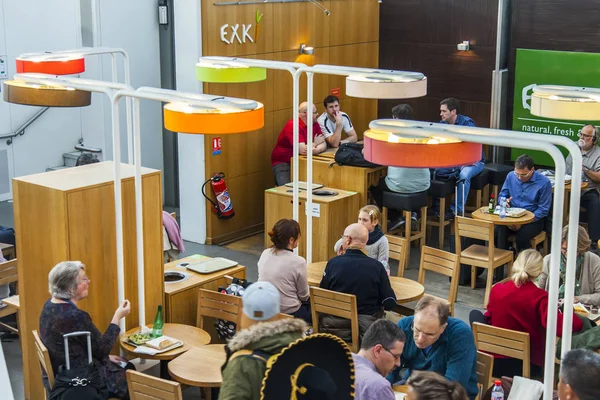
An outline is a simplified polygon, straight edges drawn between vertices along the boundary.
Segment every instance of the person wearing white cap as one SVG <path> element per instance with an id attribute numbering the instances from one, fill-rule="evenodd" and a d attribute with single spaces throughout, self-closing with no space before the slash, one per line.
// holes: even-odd
<path id="1" fill-rule="evenodd" d="M 259 400 L 262 383 L 266 370 L 267 360 L 274 355 L 278 354 L 289 344 L 302 337 L 307 329 L 306 323 L 300 319 L 280 319 L 280 293 L 274 285 L 265 281 L 260 281 L 249 286 L 242 297 L 243 312 L 241 325 L 243 329 L 238 332 L 225 348 L 227 355 L 226 361 L 222 368 L 222 383 L 219 395 L 219 400 Z"/>

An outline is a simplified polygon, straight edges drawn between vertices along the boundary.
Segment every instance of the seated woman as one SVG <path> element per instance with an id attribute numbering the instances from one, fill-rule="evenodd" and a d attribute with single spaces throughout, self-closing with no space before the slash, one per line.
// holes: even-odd
<path id="1" fill-rule="evenodd" d="M 128 398 L 128 390 L 125 371 L 118 363 L 127 363 L 124 359 L 109 354 L 120 335 L 119 321 L 130 313 L 130 303 L 126 300 L 118 307 L 104 335 L 94 325 L 89 314 L 77 308 L 77 302 L 87 297 L 90 281 L 86 275 L 84 264 L 78 261 L 66 261 L 57 264 L 49 273 L 49 290 L 52 296 L 44 305 L 40 317 L 40 338 L 48 349 L 54 373 L 57 373 L 60 365 L 65 365 L 64 343 L 63 334 L 79 331 L 91 331 L 91 342 L 93 362 L 98 369 L 109 390 L 109 397 Z M 69 339 L 69 351 L 71 368 L 81 367 L 87 364 L 87 343 L 85 336 Z"/>
<path id="2" fill-rule="evenodd" d="M 596 306 L 600 306 L 600 257 L 590 251 L 591 240 L 586 230 L 582 226 L 577 226 L 578 231 L 577 248 L 576 268 L 575 303 L 579 302 Z M 562 235 L 560 267 L 560 279 L 559 298 L 564 298 L 564 288 L 566 265 L 566 259 L 569 227 L 565 226 L 562 231 Z M 536 283 L 538 287 L 548 290 L 549 280 L 548 278 L 550 266 L 550 254 L 544 258 L 543 269 Z"/>
<path id="3" fill-rule="evenodd" d="M 434 372 L 426 371 L 420 371 L 412 373 L 407 382 L 408 385 L 407 400 L 468 400 L 468 396 L 464 388 L 457 382 L 448 381 L 446 378 Z"/>
<path id="4" fill-rule="evenodd" d="M 280 294 L 280 312 L 292 315 L 297 318 L 301 318 L 309 323 L 312 321 L 309 299 L 309 291 L 307 277 L 307 261 L 293 252 L 298 245 L 300 237 L 300 227 L 297 221 L 290 219 L 282 219 L 277 222 L 269 233 L 273 246 L 263 251 L 258 262 L 258 280 L 272 283 L 278 290 Z"/>
<path id="5" fill-rule="evenodd" d="M 381 262 L 386 270 L 388 275 L 390 275 L 390 270 L 388 262 L 389 256 L 389 243 L 379 224 L 381 216 L 379 208 L 374 205 L 367 205 L 359 210 L 358 222 L 366 227 L 369 233 L 369 239 L 366 246 L 369 257 L 376 259 Z M 342 245 L 343 241 L 342 237 L 334 244 L 334 251 L 339 255 L 344 254 L 345 250 Z"/>
<path id="6" fill-rule="evenodd" d="M 544 290 L 537 287 L 533 281 L 541 274 L 543 262 L 541 254 L 535 250 L 529 249 L 521 252 L 514 263 L 512 277 L 508 280 L 498 283 L 492 287 L 486 313 L 483 316 L 479 310 L 472 310 L 470 317 L 471 322 L 481 322 L 502 328 L 529 333 L 530 339 L 531 372 L 533 376 L 540 375 L 544 364 L 544 359 L 547 317 L 549 312 L 557 312 L 557 335 L 562 337 L 563 315 L 559 310 L 548 310 L 548 293 Z M 493 377 L 522 375 L 522 361 L 494 354 L 494 362 Z M 574 314 L 572 329 L 574 333 L 583 330 L 583 322 Z"/>

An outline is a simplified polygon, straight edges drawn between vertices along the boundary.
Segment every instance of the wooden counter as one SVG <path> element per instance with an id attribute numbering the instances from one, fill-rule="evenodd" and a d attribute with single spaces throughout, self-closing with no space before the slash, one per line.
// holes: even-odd
<path id="1" fill-rule="evenodd" d="M 355 192 L 324 187 L 339 193 L 335 196 L 313 196 L 313 204 L 319 208 L 319 217 L 313 217 L 313 262 L 328 260 L 336 255 L 333 249 L 334 245 L 341 236 L 348 225 L 356 221 L 359 208 L 359 195 Z M 285 186 L 265 190 L 265 248 L 272 246 L 268 232 L 278 220 L 285 218 L 292 219 L 293 195 L 290 188 Z M 306 257 L 306 243 L 304 239 L 306 232 L 306 221 L 305 208 L 306 192 L 302 190 L 299 194 L 299 214 L 301 233 L 299 245 L 299 255 Z"/>
<path id="2" fill-rule="evenodd" d="M 376 186 L 380 179 L 386 176 L 387 172 L 387 167 L 367 168 L 348 166 L 339 166 L 331 156 L 333 153 L 329 152 L 322 155 L 313 156 L 313 183 L 320 183 L 327 187 L 352 191 L 359 193 L 359 207 L 353 212 L 358 216 L 358 209 L 363 206 L 368 204 L 368 195 L 370 186 Z M 307 158 L 304 156 L 300 156 L 299 161 L 299 181 L 306 181 Z"/>
<path id="3" fill-rule="evenodd" d="M 224 275 L 245 279 L 246 275 L 246 267 L 241 265 L 236 266 L 209 274 L 200 274 L 177 265 L 186 262 L 197 262 L 210 257 L 200 255 L 192 255 L 164 265 L 164 271 L 174 271 L 185 272 L 190 275 L 189 279 L 179 282 L 169 283 L 165 283 L 165 321 L 168 322 L 196 326 L 198 293 L 198 289 L 202 288 L 216 291 L 219 286 L 228 286 Z M 207 330 L 214 337 L 210 328 L 212 328 L 211 324 L 206 324 Z"/>

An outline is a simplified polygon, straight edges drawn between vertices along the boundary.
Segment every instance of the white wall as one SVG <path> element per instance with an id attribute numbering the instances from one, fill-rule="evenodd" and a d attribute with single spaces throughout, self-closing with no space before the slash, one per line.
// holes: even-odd
<path id="1" fill-rule="evenodd" d="M 14 176 L 42 172 L 48 167 L 62 164 L 62 153 L 72 151 L 79 138 L 83 137 L 86 145 L 103 148 L 103 159 L 112 159 L 112 148 L 109 100 L 102 94 L 93 94 L 91 106 L 79 109 L 50 109 L 28 129 L 26 134 L 17 138 L 9 149 L 13 154 Z M 56 0 L 52 1 L 28 0 L 0 0 L 0 55 L 8 54 L 9 76 L 15 74 L 15 59 L 19 54 L 27 52 L 52 51 L 81 47 L 80 5 L 78 0 Z M 89 3 L 94 7 L 99 21 L 94 38 L 94 46 L 123 48 L 128 52 L 131 63 L 132 83 L 133 87 L 146 86 L 160 87 L 159 43 L 158 42 L 157 0 L 80 0 Z M 142 162 L 144 166 L 162 169 L 162 123 L 160 103 L 142 103 Z M 36 112 L 36 107 L 10 105 L 0 100 L 0 135 L 13 131 Z M 81 77 L 92 79 L 111 80 L 111 68 L 110 55 L 86 57 L 86 71 Z M 123 138 L 123 155 L 126 156 L 125 121 L 125 108 L 123 104 L 121 115 Z M 124 82 L 122 62 L 119 56 L 119 81 Z M 4 140 L 0 140 L 0 150 L 5 148 Z"/>

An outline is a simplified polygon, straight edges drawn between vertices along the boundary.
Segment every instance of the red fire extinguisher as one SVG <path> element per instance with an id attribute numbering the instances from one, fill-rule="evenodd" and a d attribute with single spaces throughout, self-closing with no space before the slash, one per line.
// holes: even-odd
<path id="1" fill-rule="evenodd" d="M 226 176 L 221 172 L 206 180 L 202 186 L 202 193 L 207 200 L 212 204 L 212 209 L 217 215 L 219 219 L 227 219 L 232 218 L 235 214 L 233 207 L 224 178 Z M 216 202 L 207 196 L 205 191 L 205 187 L 210 181 L 212 189 L 216 199 Z"/>

